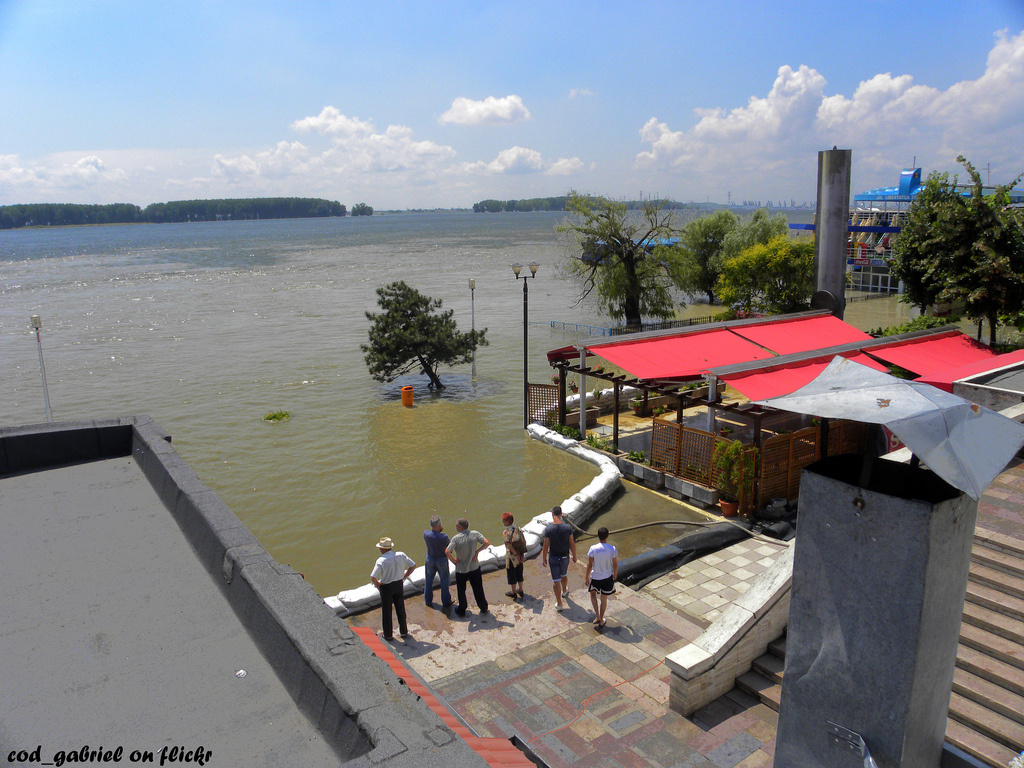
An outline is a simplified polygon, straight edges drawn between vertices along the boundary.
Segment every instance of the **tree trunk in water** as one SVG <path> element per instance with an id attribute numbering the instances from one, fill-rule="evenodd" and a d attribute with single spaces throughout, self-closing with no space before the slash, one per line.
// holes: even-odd
<path id="1" fill-rule="evenodd" d="M 997 321 L 997 314 L 993 312 L 988 316 L 989 328 L 989 343 L 993 348 L 996 344 Z"/>
<path id="2" fill-rule="evenodd" d="M 429 388 L 434 389 L 442 389 L 445 387 L 434 370 L 424 361 L 422 357 L 418 357 L 419 361 L 422 367 L 423 372 L 429 377 L 430 381 Z"/>

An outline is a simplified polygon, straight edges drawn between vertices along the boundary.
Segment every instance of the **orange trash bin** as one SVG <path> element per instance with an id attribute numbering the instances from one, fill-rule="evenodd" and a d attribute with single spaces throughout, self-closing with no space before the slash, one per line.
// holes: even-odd
<path id="1" fill-rule="evenodd" d="M 408 407 L 413 407 L 413 395 L 414 391 L 412 386 L 401 386 L 401 397 L 403 406 Z"/>

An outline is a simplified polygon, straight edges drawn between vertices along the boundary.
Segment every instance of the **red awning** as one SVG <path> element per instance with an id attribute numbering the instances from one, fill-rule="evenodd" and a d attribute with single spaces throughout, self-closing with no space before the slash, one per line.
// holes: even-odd
<path id="1" fill-rule="evenodd" d="M 865 351 L 873 357 L 923 376 L 939 371 L 984 360 L 989 360 L 997 354 L 992 350 L 958 331 L 949 332 L 896 342 L 893 346 L 873 346 Z"/>
<path id="2" fill-rule="evenodd" d="M 830 356 L 793 362 L 779 366 L 768 366 L 761 368 L 720 376 L 723 380 L 752 401 L 762 400 L 788 394 L 811 382 L 827 366 L 834 356 Z M 842 356 L 880 371 L 888 371 L 885 366 L 858 352 L 854 351 Z"/>
<path id="3" fill-rule="evenodd" d="M 696 378 L 713 367 L 773 357 L 772 353 L 738 336 L 727 328 L 717 328 L 682 334 L 631 341 L 615 342 L 587 346 L 590 351 L 618 367 L 641 379 L 654 380 L 676 380 Z"/>
<path id="4" fill-rule="evenodd" d="M 870 340 L 872 336 L 857 329 L 831 314 L 811 317 L 792 318 L 755 325 L 739 326 L 732 329 L 734 333 L 771 350 L 779 355 L 783 355 L 819 349 L 855 342 Z"/>
<path id="5" fill-rule="evenodd" d="M 1024 361 L 1024 350 L 1017 350 L 1012 352 L 994 356 L 963 365 L 936 371 L 920 376 L 916 380 L 952 393 L 954 382 L 979 374 L 997 370 L 1002 367 Z"/>

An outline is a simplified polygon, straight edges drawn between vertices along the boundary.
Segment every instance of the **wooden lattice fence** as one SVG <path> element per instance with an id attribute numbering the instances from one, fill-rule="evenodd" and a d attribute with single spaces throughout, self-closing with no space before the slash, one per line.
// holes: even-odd
<path id="1" fill-rule="evenodd" d="M 534 384 L 530 383 L 528 389 L 528 411 L 530 423 L 539 423 L 550 428 L 558 427 L 558 386 L 551 384 Z"/>

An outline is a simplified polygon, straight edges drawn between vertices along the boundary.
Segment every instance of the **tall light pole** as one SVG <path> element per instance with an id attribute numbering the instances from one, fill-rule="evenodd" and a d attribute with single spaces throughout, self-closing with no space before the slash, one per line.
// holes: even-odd
<path id="1" fill-rule="evenodd" d="M 469 278 L 468 283 L 471 294 L 471 331 L 475 332 L 475 279 Z M 475 356 L 475 346 L 473 350 L 472 367 L 472 379 L 475 383 L 477 376 Z"/>
<path id="2" fill-rule="evenodd" d="M 524 389 L 523 393 L 524 401 L 524 429 L 529 425 L 529 412 L 528 396 L 529 392 L 528 373 L 528 278 L 535 277 L 540 265 L 533 261 L 529 266 L 531 275 L 522 275 L 523 281 L 523 339 Z M 523 265 L 517 264 L 510 265 L 518 282 Z"/>
<path id="3" fill-rule="evenodd" d="M 39 360 L 43 389 L 46 414 L 48 423 L 53 421 L 51 408 L 49 400 L 41 342 L 41 336 L 40 332 L 41 326 L 41 319 L 39 315 L 31 315 L 30 320 L 31 326 L 36 332 Z"/>

